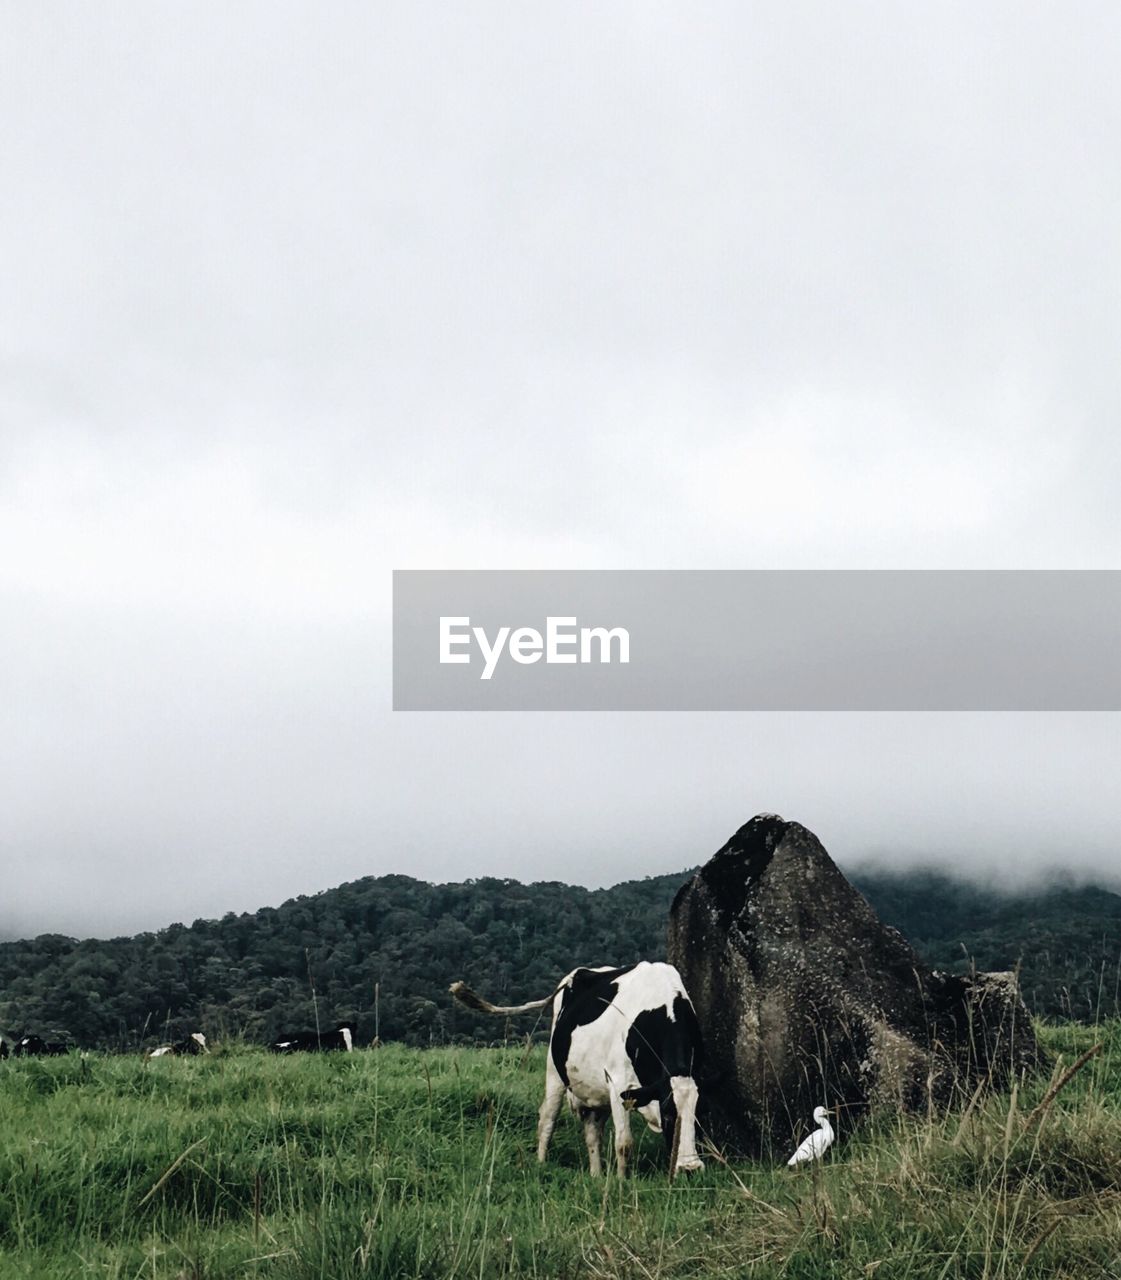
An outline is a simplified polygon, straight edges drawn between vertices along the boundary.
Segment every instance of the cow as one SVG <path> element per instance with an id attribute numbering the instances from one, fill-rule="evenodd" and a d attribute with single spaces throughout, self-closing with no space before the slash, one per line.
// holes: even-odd
<path id="1" fill-rule="evenodd" d="M 354 1034 L 356 1030 L 355 1024 L 351 1022 L 343 1022 L 333 1031 L 307 1031 L 296 1033 L 286 1033 L 278 1037 L 270 1046 L 272 1051 L 278 1053 L 310 1052 L 319 1051 L 352 1051 Z"/>
<path id="2" fill-rule="evenodd" d="M 672 1174 L 704 1168 L 696 1149 L 695 1124 L 699 1090 L 696 1080 L 703 1067 L 703 1045 L 697 1016 L 677 970 L 667 963 L 642 961 L 627 967 L 578 968 L 566 975 L 548 997 L 517 1006 L 495 1006 L 458 981 L 449 989 L 456 999 L 471 1008 L 493 1014 L 512 1015 L 553 1006 L 552 1026 L 546 1064 L 545 1095 L 538 1114 L 537 1159 L 543 1162 L 563 1098 L 582 1121 L 592 1176 L 601 1174 L 601 1137 L 608 1114 L 613 1122 L 618 1174 L 625 1177 L 631 1146 L 630 1111 L 636 1108 L 653 1131 L 662 1133 L 669 1153 Z"/>
<path id="3" fill-rule="evenodd" d="M 181 1041 L 157 1047 L 147 1052 L 146 1057 L 152 1059 L 167 1056 L 189 1056 L 204 1053 L 209 1053 L 205 1035 L 200 1032 L 194 1032 Z"/>
<path id="4" fill-rule="evenodd" d="M 69 1051 L 70 1047 L 67 1043 L 55 1042 L 45 1042 L 36 1035 L 25 1035 L 16 1042 L 12 1051 L 12 1057 L 29 1056 L 65 1056 Z"/>
<path id="5" fill-rule="evenodd" d="M 8 1059 L 9 1054 L 8 1044 L 5 1039 L 0 1035 L 0 1060 Z"/>

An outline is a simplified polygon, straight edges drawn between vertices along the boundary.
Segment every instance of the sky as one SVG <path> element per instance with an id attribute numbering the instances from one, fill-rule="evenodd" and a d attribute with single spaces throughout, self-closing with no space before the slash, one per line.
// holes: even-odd
<path id="1" fill-rule="evenodd" d="M 777 5 L 146 4 L 7 7 L 0 59 L 0 674 L 0 935 L 110 935 L 253 908 L 388 871 L 441 881 L 495 875 L 599 885 L 697 864 L 759 810 L 809 825 L 839 862 L 933 863 L 1017 885 L 1054 872 L 1121 879 L 1121 723 L 1115 714 L 578 714 L 392 713 L 390 572 L 403 568 L 865 569 L 1120 568 L 1121 84 L 1115 72 L 1121 17 L 1112 6 L 795 3 Z"/>

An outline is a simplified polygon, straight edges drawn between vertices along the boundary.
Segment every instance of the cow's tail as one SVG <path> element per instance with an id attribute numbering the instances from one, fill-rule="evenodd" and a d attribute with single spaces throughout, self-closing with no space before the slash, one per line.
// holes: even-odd
<path id="1" fill-rule="evenodd" d="M 491 1014 L 512 1015 L 543 1009 L 551 1003 L 560 988 L 556 989 L 543 999 L 516 1006 L 496 1006 L 477 994 L 462 981 L 458 981 L 450 985 L 449 991 L 454 998 L 470 1008 Z"/>

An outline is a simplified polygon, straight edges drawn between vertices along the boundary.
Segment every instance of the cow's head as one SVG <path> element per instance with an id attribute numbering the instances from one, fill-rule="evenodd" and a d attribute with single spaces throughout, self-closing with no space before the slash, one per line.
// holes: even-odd
<path id="1" fill-rule="evenodd" d="M 626 1109 L 640 1111 L 654 1103 L 658 1104 L 658 1118 L 663 1140 L 670 1158 L 673 1158 L 674 1137 L 677 1118 L 677 1108 L 674 1098 L 669 1075 L 648 1085 L 636 1087 L 623 1091 L 620 1096 Z"/>
<path id="2" fill-rule="evenodd" d="M 627 1110 L 639 1109 L 656 1100 L 662 1106 L 667 1095 L 672 1102 L 672 1090 L 668 1074 L 647 1086 L 640 1086 L 623 1091 L 620 1095 Z M 698 1089 L 702 1091 L 720 1082 L 723 1073 L 717 1071 L 707 1070 L 693 1076 Z"/>

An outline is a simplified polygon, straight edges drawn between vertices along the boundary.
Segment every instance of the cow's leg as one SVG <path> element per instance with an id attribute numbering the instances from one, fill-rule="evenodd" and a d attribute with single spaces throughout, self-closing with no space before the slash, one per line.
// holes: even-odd
<path id="1" fill-rule="evenodd" d="M 545 1095 L 539 1111 L 539 1121 L 537 1135 L 537 1157 L 539 1162 L 543 1162 L 546 1158 L 547 1149 L 565 1093 L 566 1087 L 550 1056 L 548 1056 L 546 1068 Z"/>
<path id="2" fill-rule="evenodd" d="M 679 1170 L 688 1171 L 701 1169 L 705 1166 L 696 1151 L 695 1124 L 699 1091 L 695 1082 L 690 1076 L 673 1076 L 670 1082 L 678 1118 L 677 1156 L 674 1172 Z"/>
<path id="3" fill-rule="evenodd" d="M 618 1091 L 613 1086 L 610 1090 L 610 1100 L 612 1120 L 615 1133 L 614 1139 L 617 1163 L 617 1172 L 620 1177 L 625 1177 L 628 1159 L 633 1146 L 633 1141 L 630 1128 L 630 1111 L 626 1108 Z"/>
<path id="4" fill-rule="evenodd" d="M 580 1112 L 584 1128 L 584 1136 L 589 1158 L 590 1175 L 598 1177 L 602 1173 L 601 1154 L 601 1141 L 606 1118 L 606 1114 L 602 1109 L 582 1107 Z"/>

